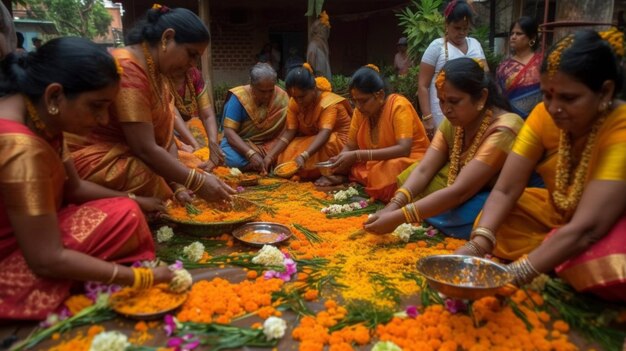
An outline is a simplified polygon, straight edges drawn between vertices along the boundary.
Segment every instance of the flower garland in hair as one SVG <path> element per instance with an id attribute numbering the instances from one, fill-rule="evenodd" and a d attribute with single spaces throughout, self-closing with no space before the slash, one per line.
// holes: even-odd
<path id="1" fill-rule="evenodd" d="M 319 16 L 319 22 L 326 27 L 330 29 L 331 27 L 330 23 L 329 16 L 325 10 L 321 12 Z"/>
<path id="2" fill-rule="evenodd" d="M 598 33 L 603 40 L 607 41 L 612 48 L 616 55 L 620 57 L 620 58 L 624 56 L 624 33 L 619 31 L 616 27 L 612 27 L 610 30 L 604 31 Z"/>
<path id="3" fill-rule="evenodd" d="M 158 4 L 159 3 L 154 3 L 152 7 L 152 9 L 156 10 L 160 13 L 162 14 L 166 13 L 170 11 L 170 8 L 164 5 Z"/>
<path id="4" fill-rule="evenodd" d="M 50 135 L 47 130 L 46 124 L 42 121 L 35 107 L 28 97 L 24 96 L 23 98 L 25 103 L 26 109 L 29 117 L 33 123 L 38 132 L 49 137 Z"/>
<path id="5" fill-rule="evenodd" d="M 364 67 L 366 67 L 370 68 L 378 73 L 380 73 L 380 71 L 379 67 L 373 64 L 368 64 Z"/>
<path id="6" fill-rule="evenodd" d="M 312 74 L 314 74 L 314 71 L 311 65 L 307 62 L 306 62 L 302 64 L 302 67 L 308 71 Z"/>
<path id="7" fill-rule="evenodd" d="M 121 76 L 122 75 L 124 71 L 122 66 L 121 65 L 119 61 L 116 57 L 113 57 L 114 63 L 115 64 L 117 73 Z"/>
<path id="8" fill-rule="evenodd" d="M 447 19 L 454 10 L 458 2 L 457 0 L 453 0 L 448 4 L 444 10 L 444 17 Z"/>
<path id="9" fill-rule="evenodd" d="M 572 148 L 570 138 L 567 132 L 562 129 L 560 133 L 557 164 L 556 168 L 555 185 L 555 189 L 552 193 L 552 198 L 553 202 L 558 209 L 566 213 L 571 213 L 577 206 L 582 196 L 584 188 L 584 181 L 587 175 L 592 152 L 596 142 L 598 131 L 609 114 L 604 112 L 604 115 L 597 119 L 592 128 L 587 139 L 580 161 L 574 173 L 574 178 L 571 184 L 571 152 Z"/>
<path id="10" fill-rule="evenodd" d="M 472 58 L 472 60 L 478 64 L 480 68 L 484 70 L 485 68 L 484 61 L 482 61 L 476 58 Z"/>
<path id="11" fill-rule="evenodd" d="M 570 34 L 559 42 L 556 47 L 549 55 L 547 59 L 547 69 L 549 77 L 553 77 L 556 72 L 557 72 L 559 68 L 560 62 L 563 52 L 569 48 L 573 44 L 574 40 L 574 36 Z"/>
<path id="12" fill-rule="evenodd" d="M 332 86 L 328 79 L 322 76 L 320 77 L 316 77 L 315 80 L 317 89 L 324 92 L 331 92 L 332 90 Z"/>
<path id="13" fill-rule="evenodd" d="M 474 137 L 471 145 L 467 153 L 462 162 L 461 161 L 461 154 L 464 137 L 464 129 L 461 127 L 455 127 L 455 135 L 452 152 L 450 156 L 450 165 L 448 175 L 447 185 L 451 186 L 454 182 L 460 171 L 468 162 L 472 160 L 477 151 L 483 137 L 492 121 L 493 113 L 491 109 L 486 109 L 483 119 L 478 131 Z"/>

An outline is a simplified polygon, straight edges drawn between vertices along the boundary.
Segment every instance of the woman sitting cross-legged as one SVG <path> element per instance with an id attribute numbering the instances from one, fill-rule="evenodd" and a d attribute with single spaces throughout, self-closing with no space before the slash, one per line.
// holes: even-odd
<path id="1" fill-rule="evenodd" d="M 423 159 L 404 171 L 398 178 L 402 186 L 386 207 L 368 219 L 365 225 L 366 230 L 379 233 L 389 233 L 402 223 L 416 223 L 426 221 L 450 236 L 468 239 L 474 222 L 495 181 L 519 131 L 524 121 L 516 114 L 508 112 L 509 108 L 508 102 L 499 92 L 494 82 L 475 60 L 468 58 L 458 58 L 447 62 L 437 77 L 436 84 L 440 104 L 446 118 L 442 123 Z"/>
<path id="2" fill-rule="evenodd" d="M 9 54 L 2 62 L 0 84 L 0 267 L 0 319 L 43 319 L 69 296 L 70 288 L 75 281 L 96 281 L 112 284 L 141 286 L 143 281 L 166 282 L 173 278 L 167 267 L 135 270 L 115 264 L 154 259 L 155 255 L 152 235 L 137 204 L 147 211 L 165 210 L 157 198 L 145 198 L 108 189 L 80 179 L 64 146 L 63 133 L 68 132 L 84 135 L 97 126 L 108 122 L 108 109 L 119 90 L 120 76 L 116 62 L 104 49 L 83 38 L 60 38 L 49 41 L 36 51 L 20 56 Z M 140 273 L 142 281 L 135 279 L 135 273 Z"/>
<path id="3" fill-rule="evenodd" d="M 328 185 L 332 182 L 322 175 L 320 179 L 320 173 L 315 164 L 319 162 L 327 161 L 330 157 L 335 156 L 341 151 L 347 142 L 352 108 L 346 99 L 331 92 L 330 82 L 323 77 L 315 78 L 312 67 L 306 63 L 301 67 L 292 69 L 287 76 L 285 81 L 286 89 L 290 97 L 287 115 L 286 128 L 281 134 L 278 141 L 268 153 L 269 158 L 274 158 L 278 154 L 278 164 L 294 160 L 298 164 L 299 170 L 297 174 L 303 179 L 319 178 L 315 183 L 321 186 Z"/>
<path id="4" fill-rule="evenodd" d="M 335 164 L 334 175 L 340 175 L 335 183 L 345 180 L 345 176 L 349 174 L 350 180 L 363 184 L 367 193 L 372 197 L 384 201 L 389 201 L 397 188 L 396 177 L 405 169 L 416 161 L 422 158 L 429 144 L 424 128 L 414 108 L 406 98 L 397 94 L 386 95 L 384 82 L 377 67 L 373 65 L 367 65 L 357 70 L 351 78 L 349 89 L 356 107 L 351 122 L 348 142 L 340 154 L 329 160 Z"/>
<path id="5" fill-rule="evenodd" d="M 541 68 L 541 89 L 545 99 L 530 114 L 516 141 L 494 188 L 486 201 L 482 214 L 468 244 L 460 249 L 459 253 L 483 256 L 488 253 L 504 259 L 516 261 L 509 265 L 517 285 L 524 285 L 540 273 L 554 270 L 577 290 L 593 292 L 607 299 L 626 301 L 626 175 L 626 103 L 615 98 L 622 85 L 623 32 L 611 31 L 602 33 L 602 37 L 593 31 L 580 31 L 563 39 L 550 50 Z M 545 181 L 547 189 L 525 188 L 526 181 L 535 168 Z"/>

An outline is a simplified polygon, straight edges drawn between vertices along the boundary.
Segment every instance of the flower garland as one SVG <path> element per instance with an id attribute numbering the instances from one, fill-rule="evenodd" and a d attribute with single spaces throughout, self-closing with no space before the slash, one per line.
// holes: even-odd
<path id="1" fill-rule="evenodd" d="M 558 71 L 560 63 L 561 58 L 564 51 L 569 48 L 573 44 L 574 40 L 574 35 L 569 35 L 564 38 L 558 43 L 556 47 L 549 55 L 547 59 L 548 63 L 547 65 L 547 69 L 549 77 L 553 77 L 556 72 Z"/>
<path id="2" fill-rule="evenodd" d="M 331 27 L 330 23 L 329 16 L 326 11 L 322 11 L 319 15 L 319 22 L 326 27 L 330 29 Z"/>
<path id="3" fill-rule="evenodd" d="M 178 110 L 183 114 L 187 116 L 194 117 L 198 117 L 198 112 L 199 110 L 197 100 L 194 95 L 195 89 L 193 85 L 192 78 L 190 74 L 188 73 L 185 78 L 185 89 L 184 98 L 179 94 L 173 81 L 174 80 L 169 79 L 169 83 L 171 87 L 172 93 L 175 99 L 175 105 Z M 186 104 L 185 101 L 191 101 L 191 104 Z"/>
<path id="4" fill-rule="evenodd" d="M 154 92 L 158 95 L 159 105 L 163 105 L 162 95 L 163 95 L 161 90 L 162 84 L 161 78 L 160 74 L 157 74 L 156 68 L 153 57 L 150 53 L 149 48 L 147 42 L 142 42 L 142 48 L 144 56 L 148 70 L 149 75 L 150 83 Z"/>
<path id="5" fill-rule="evenodd" d="M 624 33 L 620 32 L 617 28 L 613 27 L 606 31 L 600 32 L 598 33 L 603 40 L 607 41 L 614 51 L 619 57 L 624 57 Z"/>
<path id="6" fill-rule="evenodd" d="M 321 212 L 325 214 L 338 214 L 348 212 L 350 212 L 368 207 L 368 202 L 364 200 L 361 200 L 357 202 L 357 201 L 347 204 L 333 204 L 328 206 L 321 209 Z"/>
<path id="7" fill-rule="evenodd" d="M 566 213 L 574 210 L 581 198 L 592 152 L 596 142 L 598 131 L 609 114 L 606 114 L 596 120 L 587 139 L 580 161 L 574 173 L 574 178 L 572 183 L 570 183 L 571 177 L 570 177 L 572 165 L 571 162 L 571 141 L 567 132 L 562 129 L 560 133 L 557 164 L 555 182 L 555 189 L 552 193 L 552 198 L 553 202 L 558 209 Z"/>
<path id="8" fill-rule="evenodd" d="M 449 186 L 453 184 L 461 168 L 465 166 L 474 156 L 477 151 L 480 144 L 485 133 L 492 121 L 492 117 L 493 113 L 491 109 L 487 109 L 484 116 L 478 131 L 474 137 L 471 145 L 461 165 L 461 156 L 464 137 L 464 129 L 461 127 L 455 127 L 455 137 L 452 152 L 450 156 L 450 168 L 449 168 L 447 185 Z"/>

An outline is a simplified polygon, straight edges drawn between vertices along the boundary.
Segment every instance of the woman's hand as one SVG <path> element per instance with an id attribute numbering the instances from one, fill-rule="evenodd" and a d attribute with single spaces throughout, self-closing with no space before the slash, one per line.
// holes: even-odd
<path id="1" fill-rule="evenodd" d="M 458 248 L 458 249 L 454 251 L 454 254 L 460 255 L 464 255 L 481 257 L 476 254 L 476 252 L 470 249 L 466 246 L 465 245 Z"/>
<path id="2" fill-rule="evenodd" d="M 368 218 L 368 219 L 365 223 L 364 227 L 366 231 L 375 233 L 380 234 L 384 234 L 393 232 L 399 225 L 403 223 L 403 217 L 395 211 L 389 212 L 382 212 L 380 211 L 375 214 Z"/>
<path id="3" fill-rule="evenodd" d="M 257 171 L 262 175 L 266 175 L 267 173 L 267 169 L 265 165 L 265 161 L 263 157 L 257 152 L 250 159 L 250 164 L 253 169 Z"/>
<path id="4" fill-rule="evenodd" d="M 172 271 L 166 266 L 160 266 L 153 269 L 154 283 L 154 284 L 163 283 L 168 283 L 173 279 L 174 275 Z"/>
<path id="5" fill-rule="evenodd" d="M 305 160 L 301 155 L 298 155 L 294 160 L 298 166 L 298 168 L 303 168 L 305 164 L 306 161 Z"/>
<path id="6" fill-rule="evenodd" d="M 213 142 L 209 142 L 209 149 L 210 153 L 209 156 L 209 160 L 216 166 L 223 164 L 225 159 L 225 155 L 217 143 Z"/>
<path id="7" fill-rule="evenodd" d="M 195 151 L 194 147 L 185 143 L 181 142 L 180 141 L 180 145 L 179 149 L 186 152 L 193 153 Z"/>
<path id="8" fill-rule="evenodd" d="M 348 173 L 351 167 L 356 161 L 356 153 L 360 150 L 356 150 L 352 151 L 344 151 L 329 160 L 334 163 L 334 173 Z"/>
<path id="9" fill-rule="evenodd" d="M 154 212 L 165 212 L 166 210 L 164 203 L 158 198 L 154 197 L 150 197 L 136 196 L 135 200 L 142 210 L 147 213 Z"/>
<path id="10" fill-rule="evenodd" d="M 201 197 L 207 201 L 212 202 L 220 201 L 225 200 L 231 201 L 231 195 L 236 193 L 236 191 L 212 174 L 204 173 L 204 183 L 197 193 Z"/>
<path id="11" fill-rule="evenodd" d="M 184 204 L 191 203 L 193 199 L 192 200 L 192 195 L 190 190 L 186 189 L 184 189 L 175 194 L 175 198 L 179 203 Z"/>
<path id="12" fill-rule="evenodd" d="M 429 120 L 423 121 L 424 128 L 425 126 L 426 133 L 429 139 L 432 140 L 435 134 L 436 130 L 436 125 L 433 117 L 428 119 Z"/>
<path id="13" fill-rule="evenodd" d="M 272 157 L 268 155 L 267 155 L 263 158 L 263 162 L 264 168 L 266 171 L 270 169 L 271 166 L 274 161 Z"/>

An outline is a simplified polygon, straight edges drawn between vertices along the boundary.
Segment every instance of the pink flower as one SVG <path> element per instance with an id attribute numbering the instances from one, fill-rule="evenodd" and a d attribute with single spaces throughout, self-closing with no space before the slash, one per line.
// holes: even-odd
<path id="1" fill-rule="evenodd" d="M 172 335 L 176 330 L 176 323 L 173 316 L 169 314 L 168 314 L 164 316 L 164 330 L 166 334 L 168 337 Z"/>
<path id="2" fill-rule="evenodd" d="M 359 201 L 359 204 L 361 208 L 366 208 L 368 205 L 367 201 L 363 200 Z"/>
<path id="3" fill-rule="evenodd" d="M 244 191 L 245 189 L 245 188 L 241 186 L 237 186 L 236 189 L 237 192 L 240 193 Z"/>
<path id="4" fill-rule="evenodd" d="M 182 261 L 178 260 L 176 260 L 175 263 L 174 263 L 167 267 L 172 271 L 183 269 L 183 265 Z"/>
<path id="5" fill-rule="evenodd" d="M 412 318 L 416 318 L 419 314 L 419 312 L 416 306 L 414 305 L 409 305 L 405 310 L 406 313 L 408 317 Z"/>
<path id="6" fill-rule="evenodd" d="M 461 300 L 453 299 L 448 297 L 445 301 L 445 307 L 450 313 L 455 314 L 459 312 L 462 312 L 467 310 L 467 304 Z"/>
<path id="7" fill-rule="evenodd" d="M 172 348 L 176 351 L 189 351 L 194 349 L 200 345 L 200 341 L 196 338 L 195 338 L 193 334 L 188 334 L 181 337 L 174 337 L 169 339 L 166 346 Z"/>

